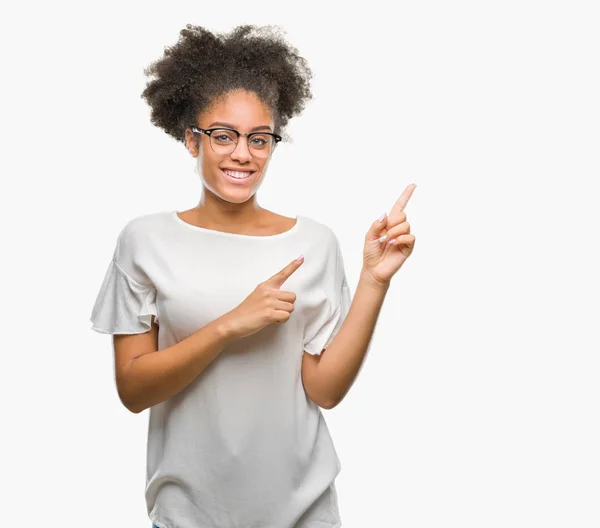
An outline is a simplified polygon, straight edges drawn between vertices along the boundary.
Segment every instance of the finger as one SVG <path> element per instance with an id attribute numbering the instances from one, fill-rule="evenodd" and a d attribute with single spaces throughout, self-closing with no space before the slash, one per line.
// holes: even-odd
<path id="1" fill-rule="evenodd" d="M 281 301 L 277 301 L 274 305 L 274 309 L 284 311 L 286 311 L 290 313 L 294 311 L 294 304 L 292 303 Z"/>
<path id="2" fill-rule="evenodd" d="M 392 239 L 404 234 L 410 234 L 410 230 L 411 226 L 407 221 L 392 227 L 388 230 L 386 234 L 388 239 Z"/>
<path id="3" fill-rule="evenodd" d="M 403 234 L 389 240 L 387 244 L 391 245 L 396 246 L 404 244 L 409 246 L 414 245 L 416 239 L 415 235 L 409 234 Z"/>
<path id="4" fill-rule="evenodd" d="M 368 231 L 366 237 L 368 241 L 374 240 L 378 238 L 384 234 L 386 227 L 388 223 L 388 219 L 387 214 L 384 213 L 380 218 L 373 222 Z"/>
<path id="5" fill-rule="evenodd" d="M 413 183 L 407 187 L 400 196 L 392 208 L 390 215 L 397 213 L 404 210 L 409 200 L 412 195 L 415 188 L 416 188 L 416 184 Z"/>
<path id="6" fill-rule="evenodd" d="M 275 316 L 275 324 L 283 324 L 288 321 L 291 317 L 291 313 L 287 311 L 283 310 L 277 310 L 274 312 Z"/>
<path id="7" fill-rule="evenodd" d="M 279 300 L 291 303 L 295 303 L 297 295 L 293 292 L 284 290 L 278 290 L 276 296 Z"/>
<path id="8" fill-rule="evenodd" d="M 268 286 L 277 289 L 279 289 L 283 284 L 303 263 L 304 259 L 301 260 L 295 259 L 280 271 L 265 281 Z"/>

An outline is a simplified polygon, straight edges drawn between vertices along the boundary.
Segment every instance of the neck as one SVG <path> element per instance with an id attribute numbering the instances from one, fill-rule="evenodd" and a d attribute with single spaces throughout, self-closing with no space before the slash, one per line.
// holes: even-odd
<path id="1" fill-rule="evenodd" d="M 211 228 L 217 227 L 222 228 L 234 228 L 242 226 L 256 225 L 259 221 L 265 211 L 257 202 L 254 196 L 246 202 L 237 204 L 223 200 L 215 196 L 209 196 L 213 194 L 205 191 L 201 199 L 198 204 L 194 209 L 198 219 Z"/>

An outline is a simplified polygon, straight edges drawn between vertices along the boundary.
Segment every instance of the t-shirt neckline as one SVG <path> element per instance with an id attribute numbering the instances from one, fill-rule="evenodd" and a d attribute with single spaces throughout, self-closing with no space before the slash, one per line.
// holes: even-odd
<path id="1" fill-rule="evenodd" d="M 230 233 L 206 228 L 190 224 L 181 219 L 178 215 L 179 210 L 172 210 L 169 216 L 174 219 L 177 223 L 194 231 L 221 237 L 248 239 L 271 239 L 282 238 L 290 235 L 297 231 L 302 217 L 299 215 L 295 215 L 296 222 L 291 228 L 284 232 L 271 235 L 253 235 L 234 233 Z"/>

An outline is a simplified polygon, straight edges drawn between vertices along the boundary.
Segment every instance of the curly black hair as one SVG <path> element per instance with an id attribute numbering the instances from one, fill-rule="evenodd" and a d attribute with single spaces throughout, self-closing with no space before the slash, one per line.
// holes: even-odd
<path id="1" fill-rule="evenodd" d="M 271 25 L 263 26 L 241 25 L 233 29 L 229 34 L 213 33 L 202 27 L 188 24 L 180 32 L 179 41 L 173 46 L 164 48 L 164 56 L 144 69 L 144 74 L 152 78 L 146 85 L 141 96 L 151 106 L 151 122 L 180 142 L 185 142 L 185 129 L 192 123 L 196 122 L 198 116 L 231 90 L 242 89 L 255 93 L 259 99 L 271 109 L 275 123 L 274 132 L 286 137 L 283 130 L 292 117 L 302 112 L 307 101 L 311 99 L 310 83 L 312 73 L 305 59 L 299 55 L 297 49 L 284 40 L 280 27 Z"/>

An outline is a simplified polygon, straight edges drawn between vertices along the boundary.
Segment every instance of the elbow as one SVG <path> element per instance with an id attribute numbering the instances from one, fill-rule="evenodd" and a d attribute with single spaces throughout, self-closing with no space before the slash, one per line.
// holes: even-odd
<path id="1" fill-rule="evenodd" d="M 142 411 L 146 409 L 142 407 L 135 407 L 132 405 L 128 405 L 124 404 L 124 405 L 130 412 L 134 414 L 138 414 L 142 412 Z"/>
<path id="2" fill-rule="evenodd" d="M 340 400 L 336 397 L 332 397 L 327 377 L 323 375 L 322 371 L 319 367 L 321 356 L 315 356 L 305 352 L 303 358 L 301 377 L 304 390 L 308 399 L 320 408 L 329 410 L 337 406 Z"/>
<path id="3" fill-rule="evenodd" d="M 119 399 L 123 406 L 129 411 L 134 414 L 138 414 L 145 410 L 144 406 L 138 404 L 123 388 L 117 385 L 117 391 Z"/>
<path id="4" fill-rule="evenodd" d="M 141 400 L 139 392 L 133 384 L 128 369 L 123 372 L 116 371 L 116 387 L 119 399 L 123 406 L 129 411 L 134 414 L 139 414 L 147 408 Z"/>
<path id="5" fill-rule="evenodd" d="M 139 414 L 144 411 L 147 407 L 147 406 L 141 404 L 131 399 L 128 399 L 120 398 L 122 403 L 131 413 L 135 414 Z"/>
<path id="6" fill-rule="evenodd" d="M 324 409 L 329 410 L 334 408 L 339 402 L 322 398 L 316 398 L 307 394 L 307 399 L 318 407 Z"/>
<path id="7" fill-rule="evenodd" d="M 319 407 L 324 408 L 322 409 L 330 410 L 336 407 L 340 402 L 340 400 L 328 400 L 319 405 Z"/>
<path id="8" fill-rule="evenodd" d="M 129 411 L 134 414 L 139 414 L 143 410 L 141 407 L 137 406 L 132 402 L 128 400 L 125 399 L 119 395 L 119 398 L 123 406 Z"/>

